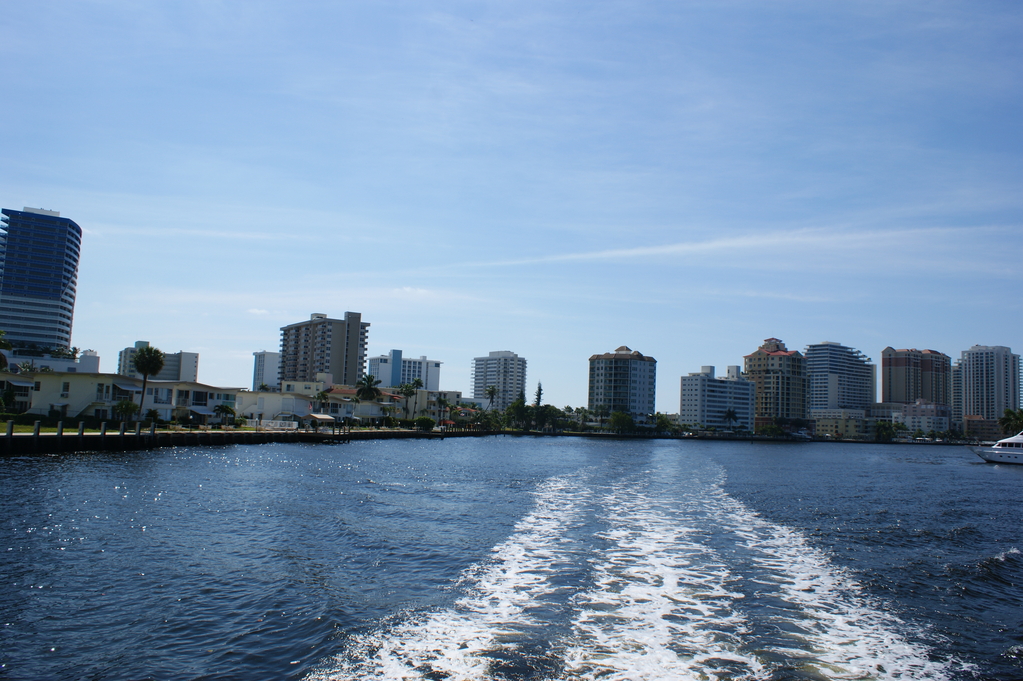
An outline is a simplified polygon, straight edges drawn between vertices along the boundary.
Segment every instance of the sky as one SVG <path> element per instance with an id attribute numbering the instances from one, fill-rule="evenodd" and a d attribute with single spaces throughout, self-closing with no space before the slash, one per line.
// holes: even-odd
<path id="1" fill-rule="evenodd" d="M 279 349 L 280 328 L 318 313 L 360 312 L 369 324 L 369 357 L 395 350 L 442 361 L 441 388 L 470 394 L 471 358 L 506 349 L 528 359 L 529 396 L 542 381 L 545 403 L 585 407 L 589 356 L 626 346 L 657 359 L 657 410 L 678 413 L 679 377 L 713 364 L 720 374 L 773 336 L 795 351 L 823 341 L 841 342 L 879 361 L 884 347 L 934 349 L 954 357 L 974 344 L 1023 347 L 1023 3 L 938 1 L 406 2 L 83 0 L 71 3 L 5 0 L 0 18 L 0 207 L 55 209 L 84 228 L 72 344 L 100 352 L 103 371 L 116 371 L 117 351 L 144 339 L 167 352 L 200 352 L 199 381 L 221 386 L 250 387 L 254 351 Z"/>

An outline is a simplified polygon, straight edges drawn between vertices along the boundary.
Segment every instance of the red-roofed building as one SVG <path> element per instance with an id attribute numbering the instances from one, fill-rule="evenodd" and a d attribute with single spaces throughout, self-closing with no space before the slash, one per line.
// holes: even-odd
<path id="1" fill-rule="evenodd" d="M 796 418 L 805 419 L 807 414 L 808 380 L 804 357 L 799 351 L 789 351 L 781 340 L 776 338 L 767 338 L 757 351 L 744 357 L 744 372 L 747 379 L 756 385 L 756 416 L 758 420 L 771 420 L 777 418 Z"/>

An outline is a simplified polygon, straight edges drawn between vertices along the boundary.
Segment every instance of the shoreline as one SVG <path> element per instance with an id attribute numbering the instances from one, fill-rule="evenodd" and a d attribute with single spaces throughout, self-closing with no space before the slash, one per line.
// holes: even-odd
<path id="1" fill-rule="evenodd" d="M 229 430 L 196 430 L 190 431 L 166 430 L 139 432 L 122 430 L 106 432 L 63 432 L 9 433 L 1 438 L 0 456 L 48 455 L 116 451 L 142 451 L 165 447 L 202 446 L 226 446 L 234 444 L 257 444 L 281 442 L 299 442 L 336 445 L 357 441 L 395 439 L 444 439 L 450 437 L 477 437 L 500 436 L 525 437 L 579 437 L 612 440 L 654 439 L 747 442 L 751 444 L 801 444 L 805 443 L 882 444 L 924 446 L 967 446 L 959 442 L 895 442 L 881 443 L 864 440 L 815 439 L 809 440 L 750 435 L 743 436 L 704 434 L 700 435 L 640 434 L 625 434 L 593 432 L 481 431 L 422 431 L 395 429 L 324 433 L 302 430 L 283 431 Z"/>

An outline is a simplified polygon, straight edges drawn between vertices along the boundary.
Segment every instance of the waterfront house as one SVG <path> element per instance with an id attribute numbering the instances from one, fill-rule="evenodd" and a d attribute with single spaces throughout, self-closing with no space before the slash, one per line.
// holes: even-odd
<path id="1" fill-rule="evenodd" d="M 147 411 L 155 409 L 160 419 L 168 421 L 185 417 L 196 423 L 207 423 L 215 414 L 216 407 L 221 404 L 234 408 L 237 388 L 225 388 L 189 381 L 148 381 L 145 396 L 140 400 L 142 380 L 116 374 L 52 372 L 38 372 L 30 374 L 24 373 L 8 378 L 7 383 L 16 383 L 22 397 L 23 412 L 68 419 L 93 418 L 104 420 L 116 418 L 113 407 L 123 399 L 142 404 L 138 415 L 144 418 Z"/>

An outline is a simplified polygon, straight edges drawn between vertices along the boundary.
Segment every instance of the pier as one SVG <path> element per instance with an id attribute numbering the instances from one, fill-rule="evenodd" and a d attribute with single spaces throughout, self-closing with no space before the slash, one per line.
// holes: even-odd
<path id="1" fill-rule="evenodd" d="M 18 456 L 83 452 L 148 450 L 162 447 L 215 446 L 285 442 L 299 442 L 323 444 L 341 444 L 356 440 L 383 439 L 441 439 L 445 437 L 485 434 L 481 433 L 443 433 L 406 430 L 369 430 L 318 432 L 309 430 L 171 430 L 142 429 L 138 423 L 133 429 L 122 423 L 110 430 L 104 423 L 99 432 L 86 432 L 81 422 L 76 430 L 66 430 L 61 422 L 55 432 L 41 432 L 40 423 L 36 422 L 32 433 L 14 433 L 14 421 L 8 421 L 0 452 L 4 456 Z"/>

